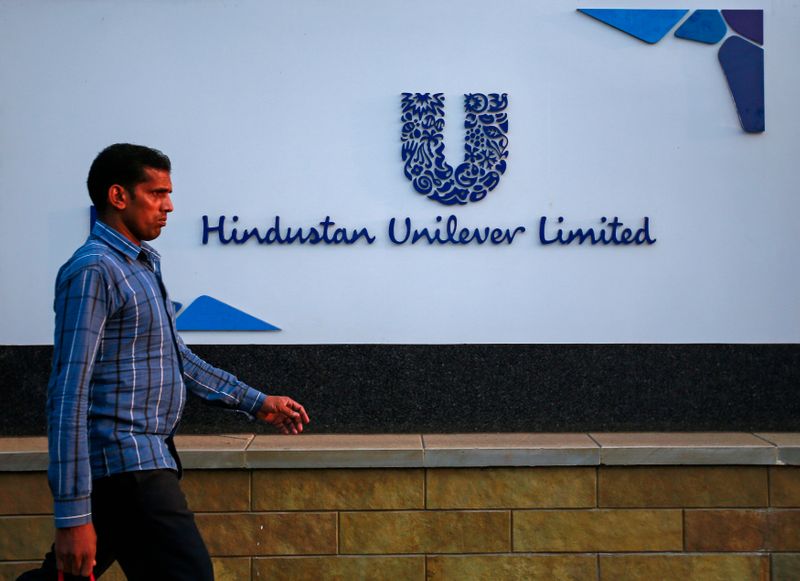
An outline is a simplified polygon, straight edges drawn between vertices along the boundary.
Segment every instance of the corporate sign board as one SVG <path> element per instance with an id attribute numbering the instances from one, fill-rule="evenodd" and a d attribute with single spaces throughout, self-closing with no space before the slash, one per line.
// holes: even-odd
<path id="1" fill-rule="evenodd" d="M 188 6 L 120 2 L 110 6 L 12 3 L 0 6 L 3 96 L 3 226 L 8 240 L 24 241 L 25 253 L 7 243 L 0 252 L 3 271 L 24 274 L 4 278 L 3 343 L 46 343 L 52 341 L 52 281 L 59 266 L 86 235 L 84 179 L 91 158 L 107 143 L 129 141 L 158 147 L 172 157 L 176 209 L 156 246 L 163 255 L 165 277 L 188 341 L 212 343 L 787 342 L 800 340 L 796 269 L 789 268 L 800 238 L 790 219 L 800 207 L 795 192 L 800 83 L 793 62 L 800 8 L 761 2 L 695 6 L 544 2 L 331 2 L 212 2 Z M 31 199 L 44 209 L 41 228 L 29 222 Z"/>
<path id="2" fill-rule="evenodd" d="M 508 149 L 508 95 L 496 93 L 464 95 L 465 121 L 464 161 L 454 168 L 446 160 L 443 136 L 445 99 L 443 94 L 419 93 L 404 93 L 402 100 L 402 157 L 405 175 L 412 183 L 415 191 L 444 206 L 461 205 L 482 200 L 497 186 L 507 167 Z M 218 216 L 212 224 L 208 215 L 202 215 L 202 244 L 206 245 L 213 239 L 223 245 L 242 245 L 252 241 L 264 245 L 352 245 L 361 242 L 370 246 L 378 240 L 368 227 L 350 228 L 339 226 L 328 215 L 317 224 L 309 226 L 286 226 L 277 215 L 267 227 L 243 227 L 238 225 L 239 216 Z M 415 227 L 410 217 L 389 219 L 386 234 L 392 245 L 509 245 L 528 230 L 523 224 L 509 229 L 487 226 L 459 227 L 457 215 L 451 214 L 445 219 L 437 214 L 432 226 Z M 201 295 L 184 310 L 181 303 L 176 303 L 178 331 L 281 331 L 278 327 L 206 295 Z M 643 226 L 635 230 L 624 225 L 616 216 L 610 221 L 603 215 L 598 226 L 564 231 L 560 226 L 548 235 L 546 215 L 538 220 L 538 239 L 541 244 L 639 245 L 656 243 L 649 233 L 649 217 L 643 217 Z M 636 11 L 646 16 L 662 11 Z M 565 218 L 558 216 L 556 226 L 563 224 Z"/>
<path id="3" fill-rule="evenodd" d="M 419 93 L 404 93 L 402 103 L 402 155 L 405 176 L 412 182 L 415 191 L 442 205 L 463 205 L 481 200 L 498 185 L 507 168 L 508 138 L 507 94 L 464 94 L 466 117 L 464 124 L 466 131 L 464 161 L 454 168 L 445 160 L 443 135 L 445 97 L 441 94 Z M 242 227 L 238 225 L 239 217 L 222 215 L 213 220 L 203 215 L 202 244 L 206 246 L 212 238 L 224 245 L 240 245 L 252 240 L 260 244 L 352 245 L 361 241 L 371 245 L 378 239 L 367 227 L 348 228 L 339 226 L 328 216 L 314 226 L 283 226 L 279 215 L 266 227 Z M 433 226 L 414 227 L 410 217 L 389 219 L 386 233 L 391 244 L 438 244 L 463 245 L 476 244 L 509 245 L 528 230 L 523 224 L 509 229 L 486 226 L 472 228 L 459 226 L 457 216 L 452 214 L 445 218 L 437 214 Z M 597 226 L 566 231 L 560 227 L 549 233 L 547 227 L 548 217 L 544 216 L 538 220 L 538 239 L 542 245 L 577 243 L 627 245 L 653 244 L 656 240 L 650 236 L 648 216 L 643 218 L 643 226 L 636 230 L 625 226 L 616 216 L 612 219 L 601 217 Z M 557 225 L 564 223 L 564 217 L 558 216 Z"/>

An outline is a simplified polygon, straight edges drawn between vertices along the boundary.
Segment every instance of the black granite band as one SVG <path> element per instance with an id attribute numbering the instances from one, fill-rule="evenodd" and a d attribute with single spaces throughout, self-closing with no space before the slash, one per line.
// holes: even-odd
<path id="1" fill-rule="evenodd" d="M 267 382 L 276 393 L 291 395 L 303 403 L 313 419 L 309 429 L 315 433 L 414 433 L 583 431 L 800 431 L 800 344 L 648 345 L 305 345 L 301 346 L 223 345 L 192 346 L 200 356 L 257 387 Z M 45 435 L 45 398 L 52 348 L 45 346 L 0 346 L 0 392 L 5 407 L 0 417 L 0 435 Z M 189 399 L 180 433 L 270 432 L 243 420 L 241 415 L 222 412 Z"/>

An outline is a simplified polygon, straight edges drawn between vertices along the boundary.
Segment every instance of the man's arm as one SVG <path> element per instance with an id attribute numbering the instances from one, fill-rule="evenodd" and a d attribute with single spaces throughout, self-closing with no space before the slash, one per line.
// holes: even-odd
<path id="1" fill-rule="evenodd" d="M 177 342 L 183 363 L 184 377 L 188 389 L 211 405 L 217 405 L 234 409 L 271 424 L 285 434 L 296 434 L 303 431 L 303 426 L 309 422 L 309 418 L 304 409 L 300 404 L 285 396 L 268 396 L 240 381 L 233 375 L 209 364 L 192 352 L 178 335 Z"/>
<path id="2" fill-rule="evenodd" d="M 87 267 L 58 280 L 54 307 L 56 312 L 53 363 L 48 390 L 48 436 L 49 458 L 48 478 L 54 501 L 56 536 L 56 554 L 59 566 L 68 573 L 85 573 L 91 569 L 95 552 L 95 538 L 91 520 L 91 477 L 88 445 L 87 420 L 90 383 L 96 355 L 106 321 L 108 309 L 108 295 L 106 283 L 101 271 Z"/>

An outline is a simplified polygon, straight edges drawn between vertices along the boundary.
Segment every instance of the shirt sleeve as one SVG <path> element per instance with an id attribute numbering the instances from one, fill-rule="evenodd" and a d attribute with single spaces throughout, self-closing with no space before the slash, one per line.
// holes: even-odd
<path id="1" fill-rule="evenodd" d="M 95 359 L 107 318 L 108 306 L 108 289 L 101 271 L 88 267 L 57 281 L 55 301 L 55 329 L 53 363 L 48 389 L 47 408 L 48 413 L 49 483 L 54 499 L 55 528 L 73 527 L 91 522 L 91 476 L 88 445 L 87 420 L 90 385 Z"/>
<path id="2" fill-rule="evenodd" d="M 238 380 L 234 375 L 210 365 L 195 354 L 186 346 L 180 336 L 176 335 L 178 347 L 182 358 L 184 379 L 188 390 L 193 394 L 203 399 L 207 404 L 231 408 L 245 413 L 252 419 L 263 404 L 267 396 L 263 393 Z"/>

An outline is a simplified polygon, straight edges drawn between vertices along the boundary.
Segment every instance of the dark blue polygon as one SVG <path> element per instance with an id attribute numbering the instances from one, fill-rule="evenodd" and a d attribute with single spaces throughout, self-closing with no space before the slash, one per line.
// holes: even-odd
<path id="1" fill-rule="evenodd" d="M 744 37 L 762 45 L 764 44 L 763 25 L 763 10 L 758 9 L 754 10 L 728 9 L 722 11 L 723 16 L 733 31 Z"/>
<path id="2" fill-rule="evenodd" d="M 675 31 L 675 36 L 681 38 L 709 44 L 716 44 L 724 37 L 727 31 L 727 27 L 719 11 L 717 10 L 697 10 Z"/>
<path id="3" fill-rule="evenodd" d="M 177 317 L 176 325 L 177 331 L 279 331 L 279 328 L 241 311 L 207 295 L 202 295 L 196 299 Z"/>
<path id="4" fill-rule="evenodd" d="M 654 44 L 663 38 L 688 11 L 687 9 L 670 10 L 666 9 L 577 9 L 583 13 L 650 44 Z"/>
<path id="5" fill-rule="evenodd" d="M 763 49 L 737 36 L 731 36 L 720 47 L 718 57 L 724 72 L 735 103 L 742 128 L 749 133 L 762 133 L 765 129 L 764 68 L 764 53 Z"/>
<path id="6" fill-rule="evenodd" d="M 176 301 L 172 301 L 173 311 L 176 313 L 180 312 L 181 309 L 183 305 L 182 303 Z"/>

